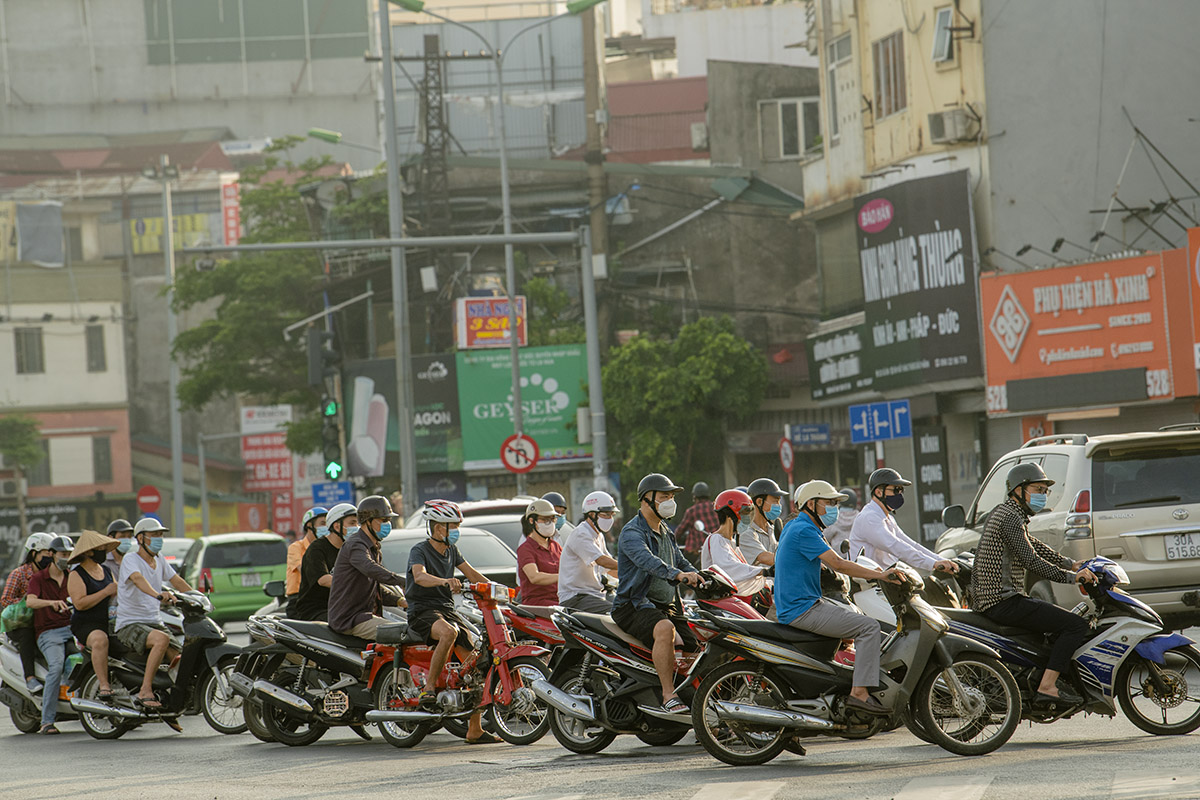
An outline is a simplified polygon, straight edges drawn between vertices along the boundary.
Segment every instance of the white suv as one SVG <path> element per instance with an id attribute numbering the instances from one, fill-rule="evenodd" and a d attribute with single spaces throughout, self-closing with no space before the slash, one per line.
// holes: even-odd
<path id="1" fill-rule="evenodd" d="M 1100 555 L 1119 562 L 1131 578 L 1130 592 L 1154 608 L 1173 628 L 1200 624 L 1200 424 L 1186 424 L 1149 432 L 1091 437 L 1081 433 L 1039 437 L 1000 458 L 988 474 L 969 510 L 955 504 L 942 511 L 948 530 L 938 539 L 934 550 L 945 556 L 975 549 L 988 514 L 1005 498 L 1005 477 L 1017 463 L 1037 462 L 1055 483 L 1045 511 L 1030 518 L 1029 532 L 1075 560 Z M 1031 595 L 1070 608 L 1080 600 L 1077 586 L 1037 580 L 1026 588 Z"/>

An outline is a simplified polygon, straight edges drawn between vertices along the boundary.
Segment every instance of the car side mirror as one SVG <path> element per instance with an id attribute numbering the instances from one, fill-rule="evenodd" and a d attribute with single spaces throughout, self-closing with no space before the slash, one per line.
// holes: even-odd
<path id="1" fill-rule="evenodd" d="M 275 580 L 266 582 L 263 588 L 264 595 L 274 598 L 281 598 L 285 596 L 285 582 L 282 580 Z"/>
<path id="2" fill-rule="evenodd" d="M 966 512 L 962 505 L 955 504 L 944 508 L 941 517 L 943 524 L 949 528 L 957 528 L 964 527 L 966 523 Z"/>

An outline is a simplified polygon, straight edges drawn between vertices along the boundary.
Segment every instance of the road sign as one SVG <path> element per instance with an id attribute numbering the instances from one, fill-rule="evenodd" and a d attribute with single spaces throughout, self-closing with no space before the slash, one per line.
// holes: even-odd
<path id="1" fill-rule="evenodd" d="M 515 434 L 505 439 L 500 449 L 500 457 L 505 468 L 511 472 L 520 474 L 529 472 L 536 466 L 540 454 L 538 446 L 534 440 L 527 436 L 519 436 Z"/>
<path id="2" fill-rule="evenodd" d="M 136 502 L 139 510 L 145 513 L 150 513 L 155 512 L 159 509 L 162 499 L 161 495 L 157 488 L 150 486 L 143 486 L 137 491 L 136 498 Z"/>
<path id="3" fill-rule="evenodd" d="M 782 438 L 779 443 L 778 448 L 779 456 L 782 469 L 787 473 L 791 473 L 794 463 L 794 452 L 791 442 L 786 438 Z"/>
<path id="4" fill-rule="evenodd" d="M 354 487 L 352 481 L 335 481 L 335 482 L 312 483 L 312 504 L 329 508 L 339 503 L 354 503 Z"/>
<path id="5" fill-rule="evenodd" d="M 908 399 L 849 406 L 851 441 L 856 444 L 911 437 L 911 413 Z"/>
<path id="6" fill-rule="evenodd" d="M 810 446 L 829 445 L 831 441 L 831 431 L 829 423 L 812 423 L 808 424 L 793 424 L 785 426 L 787 433 L 793 446 Z"/>

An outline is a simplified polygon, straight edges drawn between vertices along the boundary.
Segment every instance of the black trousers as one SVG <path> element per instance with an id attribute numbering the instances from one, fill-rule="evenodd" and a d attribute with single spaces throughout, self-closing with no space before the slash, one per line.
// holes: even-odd
<path id="1" fill-rule="evenodd" d="M 21 659 L 25 677 L 31 677 L 35 675 L 35 661 L 38 650 L 36 642 L 36 637 L 33 625 L 31 624 L 9 631 L 8 635 L 11 641 L 17 646 Z"/>
<path id="2" fill-rule="evenodd" d="M 1052 646 L 1048 661 L 1048 669 L 1063 673 L 1069 673 L 1074 652 L 1090 637 L 1090 626 L 1085 619 L 1051 603 L 1024 596 L 1014 596 L 1005 599 L 983 612 L 986 617 L 1000 624 L 1050 634 Z"/>

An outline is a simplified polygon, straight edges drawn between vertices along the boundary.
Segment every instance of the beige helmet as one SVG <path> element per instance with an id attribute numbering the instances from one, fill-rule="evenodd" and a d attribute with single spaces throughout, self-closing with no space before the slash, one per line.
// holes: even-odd
<path id="1" fill-rule="evenodd" d="M 800 485 L 795 491 L 794 502 L 798 508 L 803 508 L 811 499 L 823 499 L 839 503 L 847 499 L 847 495 L 840 492 L 829 482 L 822 480 L 812 480 Z"/>

